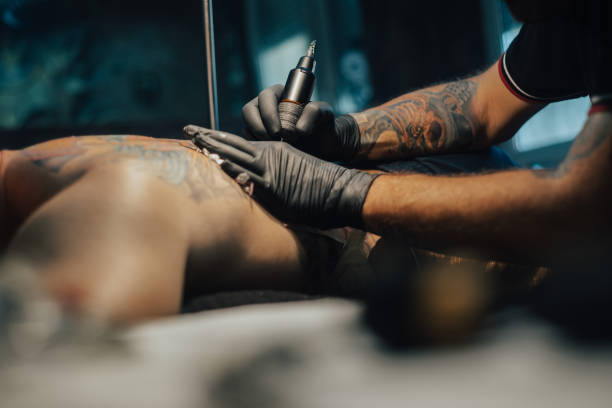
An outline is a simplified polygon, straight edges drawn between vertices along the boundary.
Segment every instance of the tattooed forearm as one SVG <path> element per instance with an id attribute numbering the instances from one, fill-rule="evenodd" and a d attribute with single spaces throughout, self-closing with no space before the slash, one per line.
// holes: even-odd
<path id="1" fill-rule="evenodd" d="M 378 107 L 354 115 L 360 127 L 361 139 L 360 159 L 393 159 L 468 150 L 478 146 L 479 126 L 472 109 L 472 100 L 477 88 L 477 82 L 471 78 L 450 83 L 443 86 L 411 93 L 398 98 Z"/>

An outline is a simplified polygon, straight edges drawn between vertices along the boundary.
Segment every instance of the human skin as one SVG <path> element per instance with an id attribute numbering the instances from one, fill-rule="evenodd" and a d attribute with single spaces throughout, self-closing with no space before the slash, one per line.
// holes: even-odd
<path id="1" fill-rule="evenodd" d="M 121 324 L 178 313 L 184 286 L 197 293 L 244 289 L 271 289 L 300 290 L 302 283 L 303 248 L 295 234 L 267 213 L 192 144 L 187 141 L 130 136 L 90 136 L 54 140 L 18 151 L 3 152 L 2 169 L 4 173 L 0 212 L 5 242 L 11 240 L 0 265 L 0 270 L 18 265 L 31 271 L 38 277 L 44 289 L 67 310 L 108 320 Z"/>
<path id="2" fill-rule="evenodd" d="M 1 155 L 0 222 L 5 241 L 10 243 L 0 263 L 0 275 L 11 268 L 30 271 L 49 294 L 71 313 L 96 317 L 117 324 L 129 324 L 179 312 L 183 293 L 201 294 L 244 289 L 314 290 L 319 293 L 356 297 L 365 296 L 383 271 L 370 269 L 368 256 L 379 240 L 378 235 L 355 231 L 342 253 L 327 250 L 327 240 L 312 234 L 308 237 L 281 224 L 265 211 L 190 142 L 137 136 L 95 136 L 60 139 Z M 527 277 L 525 288 L 531 287 L 533 270 L 514 274 Z M 394 254 L 378 249 L 378 258 L 394 258 Z M 431 253 L 419 253 L 421 261 L 431 258 Z M 484 270 L 490 270 L 491 261 L 479 265 Z M 323 271 L 330 262 L 334 271 Z M 458 261 L 448 258 L 449 268 Z M 402 265 L 409 274 L 411 265 Z"/>
<path id="3" fill-rule="evenodd" d="M 409 235 L 421 245 L 440 248 L 452 246 L 458 242 L 466 242 L 491 254 L 507 259 L 549 264 L 555 261 L 565 262 L 576 258 L 593 256 L 605 258 L 612 243 L 610 228 L 612 224 L 612 192 L 608 178 L 612 168 L 612 114 L 603 112 L 591 115 L 562 164 L 556 170 L 519 170 L 472 176 L 446 177 L 432 177 L 420 175 L 380 176 L 373 184 L 363 206 L 363 216 L 369 231 L 380 233 L 401 233 Z"/>
<path id="4" fill-rule="evenodd" d="M 612 191 L 607 180 L 612 168 L 612 113 L 600 112 L 590 117 L 561 165 L 555 170 L 514 170 L 481 175 L 447 177 L 420 175 L 387 175 L 379 177 L 371 186 L 363 206 L 363 218 L 368 231 L 379 234 L 398 234 L 409 237 L 415 245 L 440 249 L 468 245 L 479 250 L 485 255 L 517 262 L 548 264 L 567 261 L 569 257 L 604 256 L 612 241 L 608 230 L 612 222 Z M 397 159 L 434 154 L 466 151 L 489 146 L 509 139 L 523 123 L 545 105 L 522 100 L 513 95 L 503 84 L 495 65 L 480 75 L 407 94 L 385 104 L 354 115 L 360 127 L 362 148 L 359 156 L 365 160 Z"/>
<path id="5" fill-rule="evenodd" d="M 353 115 L 359 125 L 360 137 L 360 148 L 357 159 L 366 161 L 371 160 L 396 160 L 438 154 L 462 152 L 480 149 L 502 142 L 512 137 L 522 124 L 546 105 L 544 104 L 526 102 L 512 95 L 501 81 L 496 63 L 483 73 L 472 77 L 419 90 L 403 95 L 384 104 Z"/>
<path id="6" fill-rule="evenodd" d="M 607 180 L 612 169 L 612 120 L 609 106 L 599 105 L 595 109 L 562 164 L 554 170 L 521 170 L 501 171 L 491 174 L 440 176 L 417 174 L 395 174 L 383 175 L 359 190 L 350 208 L 361 208 L 361 220 L 351 221 L 375 234 L 400 236 L 418 247 L 445 251 L 468 247 L 485 257 L 520 263 L 552 265 L 589 259 L 593 262 L 605 261 L 612 241 L 609 230 L 612 220 L 612 191 Z M 355 160 L 366 166 L 368 162 L 399 160 L 439 154 L 467 152 L 486 148 L 509 139 L 532 116 L 546 105 L 514 94 L 503 82 L 500 62 L 479 75 L 411 92 L 379 106 L 352 115 L 357 125 L 359 143 L 344 144 L 351 156 L 357 148 Z M 329 188 L 343 178 L 319 178 L 315 170 L 323 167 L 324 163 L 301 152 L 295 152 L 278 142 L 252 145 L 262 159 L 256 170 L 270 178 L 269 188 L 260 182 L 273 198 L 285 203 L 291 202 L 278 187 L 288 175 L 298 180 L 301 190 L 319 192 L 318 182 Z M 311 214 L 311 219 L 335 217 L 320 204 L 326 197 L 314 202 L 296 199 L 295 195 L 290 197 L 295 208 L 284 208 L 285 211 L 297 210 Z M 231 151 L 221 139 L 209 136 L 209 147 L 230 161 L 224 168 L 229 169 L 233 159 L 249 172 L 249 161 Z M 268 89 L 258 96 L 261 119 L 275 116 L 261 110 L 275 94 Z M 348 174 L 334 165 L 326 164 L 330 174 Z M 313 121 L 325 121 L 325 115 L 311 115 Z M 275 149 L 282 150 L 282 155 L 268 154 Z M 253 103 L 246 106 L 253 112 Z M 295 176 L 296 168 L 302 176 Z M 202 143 L 208 143 L 203 135 Z"/>

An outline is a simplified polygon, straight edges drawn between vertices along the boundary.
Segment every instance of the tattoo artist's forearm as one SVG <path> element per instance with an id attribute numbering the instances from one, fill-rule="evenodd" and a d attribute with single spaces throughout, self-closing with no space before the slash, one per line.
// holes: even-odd
<path id="1" fill-rule="evenodd" d="M 508 259 L 544 262 L 551 262 L 578 256 L 609 256 L 609 249 L 612 242 L 612 190 L 608 175 L 612 173 L 612 114 L 599 113 L 590 117 L 561 166 L 555 170 L 519 170 L 459 177 L 429 176 L 416 174 L 400 175 L 385 175 L 377 178 L 372 185 L 363 207 L 363 218 L 368 230 L 383 235 L 407 235 L 417 245 L 436 248 L 468 245 Z"/>
<path id="2" fill-rule="evenodd" d="M 437 87 L 411 93 L 393 100 L 381 106 L 354 115 L 360 127 L 361 139 L 361 150 L 358 155 L 362 159 L 390 159 L 469 150 L 478 146 L 479 125 L 472 108 L 472 101 L 478 86 L 477 80 L 465 79 Z"/>

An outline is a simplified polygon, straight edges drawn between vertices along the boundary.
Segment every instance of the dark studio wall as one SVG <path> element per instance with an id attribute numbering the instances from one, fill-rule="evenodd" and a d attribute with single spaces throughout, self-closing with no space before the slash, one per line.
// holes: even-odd
<path id="1" fill-rule="evenodd" d="M 202 21 L 202 2 L 198 0 L 176 0 L 172 2 L 156 0 L 85 0 L 77 2 L 65 0 L 11 0 L 0 3 L 0 142 L 0 148 L 18 148 L 56 137 L 77 134 L 133 133 L 161 137 L 181 137 L 180 130 L 185 123 L 208 124 Z M 380 103 L 411 89 L 470 73 L 483 67 L 485 60 L 479 0 L 462 1 L 344 0 L 341 2 L 324 2 L 311 12 L 328 15 L 311 16 L 317 36 L 326 31 L 332 38 L 341 37 L 338 32 L 351 31 L 344 22 L 337 27 L 331 25 L 342 17 L 362 26 L 358 31 L 362 32 L 363 44 L 336 42 L 327 57 L 336 60 L 345 47 L 362 48 L 368 57 L 373 94 L 368 104 Z M 242 130 L 240 106 L 258 94 L 254 57 L 258 51 L 251 48 L 246 0 L 218 0 L 214 2 L 215 31 L 221 128 L 238 133 Z M 338 83 L 322 69 L 319 85 L 334 88 Z M 320 95 L 335 95 L 335 89 L 325 89 Z M 343 16 L 349 4 L 352 8 L 352 15 Z M 350 17 L 360 8 L 361 19 Z M 333 43 L 330 39 L 321 45 L 330 48 Z M 250 4 L 259 7 L 262 3 L 255 1 Z"/>
<path id="2" fill-rule="evenodd" d="M 366 47 L 371 65 L 374 94 L 373 103 L 380 103 L 405 92 L 435 83 L 468 75 L 485 68 L 487 63 L 480 0 L 450 1 L 445 0 L 425 1 L 370 0 L 362 0 Z"/>
<path id="3" fill-rule="evenodd" d="M 125 1 L 107 0 L 85 0 L 77 2 L 62 0 L 22 0 L 3 2 L 0 6 L 0 88 L 0 118 L 1 144 L 2 148 L 17 148 L 52 138 L 73 134 L 134 133 L 171 137 L 180 135 L 180 125 L 187 121 L 201 121 L 206 111 L 205 100 L 199 96 L 205 87 L 204 78 L 200 2 L 196 0 L 178 0 L 174 2 L 134 0 Z"/>

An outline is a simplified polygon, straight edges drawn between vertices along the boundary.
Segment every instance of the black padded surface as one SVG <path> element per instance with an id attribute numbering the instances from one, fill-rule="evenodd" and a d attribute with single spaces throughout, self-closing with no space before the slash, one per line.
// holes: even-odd
<path id="1" fill-rule="evenodd" d="M 193 313 L 202 311 L 246 305 L 251 304 L 273 303 L 319 299 L 323 296 L 312 296 L 294 292 L 267 290 L 253 290 L 248 291 L 224 292 L 196 297 L 185 304 L 182 309 L 182 313 Z"/>

